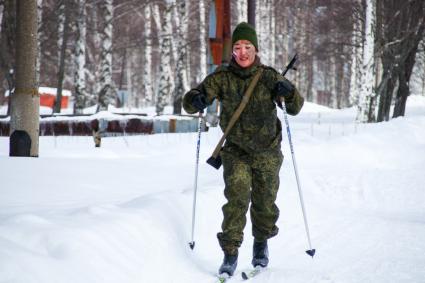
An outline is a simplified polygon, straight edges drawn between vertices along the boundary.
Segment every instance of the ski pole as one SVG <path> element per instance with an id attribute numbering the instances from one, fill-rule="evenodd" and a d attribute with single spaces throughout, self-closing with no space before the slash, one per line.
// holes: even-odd
<path id="1" fill-rule="evenodd" d="M 315 255 L 315 251 L 312 247 L 309 230 L 305 207 L 304 205 L 303 196 L 299 179 L 294 150 L 291 135 L 287 114 L 286 107 L 285 103 L 281 103 L 280 106 L 282 106 L 287 133 L 289 143 L 293 162 L 294 171 L 295 173 L 298 190 L 301 205 L 304 221 L 309 248 L 310 249 L 305 252 L 312 257 Z M 298 58 L 298 56 L 296 53 L 287 66 L 282 74 L 284 76 L 290 70 L 296 70 L 295 63 Z"/>
<path id="2" fill-rule="evenodd" d="M 192 221 L 191 242 L 188 243 L 190 247 L 193 251 L 195 245 L 194 236 L 195 221 L 196 205 L 197 190 L 198 178 L 199 157 L 201 136 L 203 115 L 203 111 L 200 111 L 199 114 L 198 135 L 197 143 L 196 158 L 195 174 L 194 187 L 193 201 L 192 216 Z"/>
<path id="3" fill-rule="evenodd" d="M 312 247 L 309 230 L 307 219 L 305 206 L 304 205 L 303 196 L 300 183 L 295 156 L 292 140 L 291 135 L 287 113 L 285 103 L 282 103 L 282 108 L 284 116 L 289 144 L 292 157 L 293 165 L 295 173 L 296 179 L 299 195 L 301 205 L 304 221 L 309 248 L 310 249 L 305 252 L 312 257 L 313 257 L 315 253 L 315 249 L 312 249 Z"/>

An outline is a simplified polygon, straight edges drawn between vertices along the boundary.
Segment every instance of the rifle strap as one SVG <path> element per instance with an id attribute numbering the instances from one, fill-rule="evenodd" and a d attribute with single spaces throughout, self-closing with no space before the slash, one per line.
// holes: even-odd
<path id="1" fill-rule="evenodd" d="M 229 133 L 240 116 L 244 109 L 248 103 L 251 96 L 256 85 L 260 78 L 263 71 L 262 67 L 260 69 L 255 75 L 244 95 L 240 104 L 231 118 L 224 132 L 224 133 L 216 147 L 212 155 L 215 158 L 217 158 L 223 145 L 226 138 Z"/>

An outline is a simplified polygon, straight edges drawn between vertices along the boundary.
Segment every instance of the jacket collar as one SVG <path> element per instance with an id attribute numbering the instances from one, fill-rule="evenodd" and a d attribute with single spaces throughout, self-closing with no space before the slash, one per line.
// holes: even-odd
<path id="1" fill-rule="evenodd" d="M 259 57 L 257 55 L 253 63 L 250 67 L 244 68 L 240 67 L 237 63 L 233 56 L 229 64 L 229 70 L 233 73 L 242 78 L 246 78 L 250 77 L 255 74 L 259 67 L 260 66 L 262 65 Z"/>

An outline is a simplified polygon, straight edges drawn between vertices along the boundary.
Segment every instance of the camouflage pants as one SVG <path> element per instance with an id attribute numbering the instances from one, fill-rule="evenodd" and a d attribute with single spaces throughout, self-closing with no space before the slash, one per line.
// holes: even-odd
<path id="1" fill-rule="evenodd" d="M 222 224 L 222 231 L 217 235 L 220 245 L 224 252 L 231 254 L 236 254 L 243 241 L 243 231 L 246 224 L 246 214 L 251 202 L 250 213 L 252 224 L 252 233 L 255 239 L 262 241 L 277 235 L 279 228 L 275 225 L 279 215 L 279 210 L 275 203 L 276 198 L 279 187 L 279 172 L 284 158 L 280 149 L 260 153 L 248 154 L 239 149 L 232 147 L 225 147 L 220 155 L 223 163 L 225 188 L 224 192 L 227 202 L 222 208 L 224 218 Z"/>

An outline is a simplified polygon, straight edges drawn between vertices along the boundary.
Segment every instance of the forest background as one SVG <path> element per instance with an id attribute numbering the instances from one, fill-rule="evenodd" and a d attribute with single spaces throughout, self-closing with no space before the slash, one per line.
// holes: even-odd
<path id="1" fill-rule="evenodd" d="M 80 113 L 87 107 L 98 105 L 100 110 L 105 110 L 111 105 L 136 109 L 155 105 L 157 115 L 163 114 L 165 106 L 172 105 L 174 114 L 181 114 L 181 98 L 184 93 L 199 83 L 214 67 L 211 63 L 208 46 L 211 0 L 159 0 L 155 1 L 125 0 L 69 0 L 65 1 L 38 0 L 38 54 L 37 75 L 39 85 L 69 89 L 73 92 L 74 108 L 75 113 Z M 425 4 L 420 0 L 401 1 L 397 0 L 256 0 L 256 27 L 259 38 L 259 54 L 263 62 L 281 71 L 295 53 L 299 53 L 298 71 L 288 75 L 308 101 L 336 108 L 356 106 L 358 110 L 357 120 L 364 122 L 384 121 L 394 117 L 403 116 L 407 97 L 412 93 L 425 95 L 425 55 L 424 48 Z M 15 58 L 16 0 L 0 0 L 0 104 L 5 103 L 5 91 L 13 86 L 13 71 Z M 232 30 L 240 21 L 247 21 L 247 0 L 230 0 Z M 55 110 L 60 113 L 60 103 Z"/>

